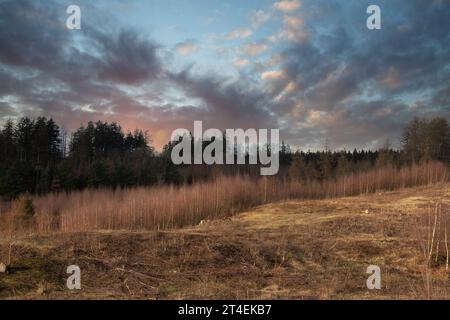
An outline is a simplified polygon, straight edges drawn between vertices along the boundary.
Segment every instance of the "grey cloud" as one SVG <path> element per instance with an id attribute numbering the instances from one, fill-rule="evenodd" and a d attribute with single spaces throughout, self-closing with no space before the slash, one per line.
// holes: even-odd
<path id="1" fill-rule="evenodd" d="M 104 36 L 98 38 L 103 54 L 102 62 L 99 72 L 99 80 L 107 80 L 116 81 L 120 83 L 135 84 L 147 80 L 157 78 L 161 70 L 160 62 L 156 54 L 156 50 L 158 46 L 140 37 L 138 33 L 132 30 L 125 30 L 120 33 L 116 39 L 112 39 Z"/>

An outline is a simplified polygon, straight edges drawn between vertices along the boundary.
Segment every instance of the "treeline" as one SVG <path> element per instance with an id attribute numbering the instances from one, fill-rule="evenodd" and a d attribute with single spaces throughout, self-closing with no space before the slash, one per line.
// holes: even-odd
<path id="1" fill-rule="evenodd" d="M 25 117 L 16 122 L 7 121 L 0 133 L 0 196 L 10 198 L 26 192 L 40 194 L 55 191 L 66 191 L 104 186 L 119 187 L 135 186 L 139 185 L 146 186 L 158 183 L 177 183 L 176 168 L 164 157 L 156 155 L 146 132 L 139 130 L 125 134 L 117 123 L 91 122 L 85 127 L 81 127 L 68 138 L 66 133 L 51 119 L 40 117 L 34 120 Z"/>
<path id="2" fill-rule="evenodd" d="M 38 194 L 102 187 L 123 187 L 189 183 L 207 180 L 215 176 L 245 175 L 259 176 L 259 167 L 254 165 L 188 165 L 176 166 L 171 163 L 170 152 L 176 142 L 169 142 L 160 153 L 154 151 L 147 133 L 140 130 L 124 133 L 119 123 L 91 122 L 77 130 L 70 136 L 51 119 L 40 117 L 34 120 L 24 117 L 15 122 L 7 120 L 0 132 L 0 197 L 11 198 L 26 192 Z M 450 126 L 445 118 L 435 118 L 430 120 L 422 119 L 414 119 L 405 129 L 402 138 L 403 150 L 394 150 L 387 144 L 378 151 L 367 150 L 306 152 L 302 151 L 293 152 L 288 144 L 282 143 L 280 150 L 280 177 L 304 180 L 323 180 L 337 177 L 353 172 L 363 171 L 379 166 L 397 166 L 431 160 L 436 160 L 450 164 Z"/>
<path id="3" fill-rule="evenodd" d="M 445 118 L 438 117 L 431 119 L 423 119 L 415 118 L 405 127 L 401 138 L 402 150 L 394 150 L 387 141 L 383 147 L 376 151 L 353 150 L 353 152 L 345 151 L 324 151 L 312 153 L 298 152 L 285 155 L 286 160 L 284 162 L 289 164 L 289 176 L 295 178 L 306 180 L 310 179 L 323 180 L 346 175 L 360 171 L 364 171 L 376 167 L 381 167 L 392 166 L 399 167 L 412 164 L 435 160 L 446 164 L 450 164 L 450 126 Z"/>

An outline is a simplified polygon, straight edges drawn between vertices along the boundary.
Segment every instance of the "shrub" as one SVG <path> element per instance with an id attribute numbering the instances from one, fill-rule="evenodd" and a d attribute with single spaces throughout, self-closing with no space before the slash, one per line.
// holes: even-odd
<path id="1" fill-rule="evenodd" d="M 14 201 L 12 211 L 14 216 L 15 226 L 18 229 L 31 227 L 34 223 L 35 209 L 32 198 L 29 194 L 24 194 Z"/>

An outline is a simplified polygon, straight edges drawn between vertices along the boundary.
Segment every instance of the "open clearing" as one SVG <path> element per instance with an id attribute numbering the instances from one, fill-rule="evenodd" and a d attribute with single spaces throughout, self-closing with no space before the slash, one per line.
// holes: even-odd
<path id="1" fill-rule="evenodd" d="M 440 257 L 433 263 L 431 288 L 428 294 L 425 288 L 424 272 L 425 260 L 421 247 L 418 216 L 426 214 L 436 200 L 450 205 L 450 184 L 408 189 L 393 192 L 327 200 L 295 201 L 265 205 L 226 220 L 207 221 L 199 226 L 167 231 L 141 232 L 106 232 L 21 238 L 16 240 L 12 248 L 11 273 L 0 275 L 0 298 L 51 299 L 290 299 L 393 299 L 450 298 L 450 283 L 445 267 L 445 257 Z M 366 286 L 366 270 L 369 265 L 379 265 L 382 273 L 382 290 L 369 291 Z M 81 269 L 82 290 L 71 291 L 66 288 L 66 267 L 77 264 Z M 0 261 L 6 261 L 9 246 L 3 239 L 1 243 Z"/>

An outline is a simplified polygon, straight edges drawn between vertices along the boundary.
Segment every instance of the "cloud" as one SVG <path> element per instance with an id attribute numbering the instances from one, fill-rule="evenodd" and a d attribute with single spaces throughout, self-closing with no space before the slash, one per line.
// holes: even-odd
<path id="1" fill-rule="evenodd" d="M 297 29 L 301 27 L 304 23 L 302 19 L 298 16 L 285 16 L 284 19 L 284 23 L 290 28 Z"/>
<path id="2" fill-rule="evenodd" d="M 129 84 L 133 84 L 157 77 L 160 67 L 156 52 L 158 46 L 142 38 L 134 30 L 123 30 L 113 37 L 107 36 L 98 30 L 93 28 L 83 33 L 86 42 L 93 46 L 92 50 L 97 54 L 86 52 L 80 49 L 76 33 L 61 28 L 63 15 L 57 14 L 56 5 L 52 2 L 49 10 L 46 4 L 22 0 L 24 1 L 5 1 L 0 4 L 0 45 L 2 49 L 0 53 L 0 63 L 10 66 L 23 67 L 50 74 L 54 77 L 64 81 L 77 81 L 88 76 L 98 80 Z"/>
<path id="3" fill-rule="evenodd" d="M 2 49 L 0 52 L 0 62 L 13 66 L 26 66 L 42 70 L 48 70 L 53 68 L 63 57 L 62 49 L 71 39 L 69 33 L 59 32 L 57 22 L 59 17 L 52 11 L 46 12 L 44 7 L 37 4 L 35 5 L 28 1 L 21 1 L 13 2 L 9 1 L 0 3 L 0 45 Z M 40 32 L 35 21 L 40 21 L 42 27 L 54 33 L 51 37 L 47 34 Z M 34 10 L 24 11 L 23 6 L 32 8 Z M 49 55 L 56 59 L 49 59 Z"/>
<path id="4" fill-rule="evenodd" d="M 265 23 L 270 20 L 271 16 L 271 14 L 266 12 L 262 10 L 258 10 L 254 12 L 251 17 L 251 22 L 252 28 L 257 29 L 263 25 Z"/>
<path id="5" fill-rule="evenodd" d="M 242 39 L 246 38 L 252 35 L 253 34 L 252 30 L 245 28 L 239 28 L 234 30 L 227 35 L 227 39 L 229 40 Z"/>
<path id="6" fill-rule="evenodd" d="M 401 79 L 399 74 L 395 67 L 390 67 L 385 74 L 381 76 L 380 83 L 382 85 L 388 88 L 392 89 L 396 89 L 400 87 L 401 83 Z"/>
<path id="7" fill-rule="evenodd" d="M 276 80 L 284 78 L 285 76 L 284 72 L 281 70 L 277 70 L 273 71 L 267 71 L 262 73 L 261 78 L 263 80 Z"/>
<path id="8" fill-rule="evenodd" d="M 300 8 L 301 4 L 300 1 L 296 0 L 283 0 L 276 2 L 273 6 L 275 9 L 286 13 L 294 11 Z"/>
<path id="9" fill-rule="evenodd" d="M 110 38 L 103 35 L 97 37 L 97 42 L 98 48 L 102 50 L 103 56 L 101 60 L 99 74 L 99 80 L 121 82 L 128 84 L 134 84 L 157 77 L 161 69 L 160 62 L 157 57 L 156 52 L 157 46 L 141 37 L 138 33 L 133 30 L 126 30 L 121 32 L 116 38 Z"/>
<path id="10" fill-rule="evenodd" d="M 242 68 L 246 66 L 250 63 L 249 60 L 245 59 L 236 59 L 233 61 L 233 65 L 238 68 Z"/>
<path id="11" fill-rule="evenodd" d="M 303 18 L 299 15 L 295 16 L 290 16 L 286 15 L 283 19 L 283 28 L 277 33 L 268 37 L 268 40 L 271 42 L 285 41 L 296 42 L 303 42 L 309 39 L 309 32 L 305 26 Z"/>
<path id="12" fill-rule="evenodd" d="M 176 44 L 175 49 L 180 55 L 189 55 L 193 53 L 198 52 L 199 48 L 199 46 L 195 40 L 186 40 L 186 41 Z"/>
<path id="13" fill-rule="evenodd" d="M 284 62 L 286 58 L 286 57 L 279 53 L 275 53 L 266 61 L 265 66 L 270 68 L 273 67 L 274 67 Z"/>
<path id="14" fill-rule="evenodd" d="M 267 50 L 268 48 L 268 46 L 264 44 L 252 43 L 248 44 L 246 44 L 240 47 L 239 51 L 242 54 L 250 56 L 256 56 L 261 54 Z"/>
<path id="15" fill-rule="evenodd" d="M 201 106 L 206 111 L 211 112 L 210 117 L 216 117 L 218 122 L 227 119 L 232 122 L 245 124 L 248 120 L 247 126 L 252 123 L 255 124 L 268 121 L 268 119 L 260 118 L 268 104 L 270 97 L 265 96 L 264 93 L 245 86 L 245 80 L 240 81 L 230 82 L 214 74 L 200 76 L 196 76 L 188 70 L 172 76 L 172 80 L 189 96 L 200 98 L 205 104 Z"/>

